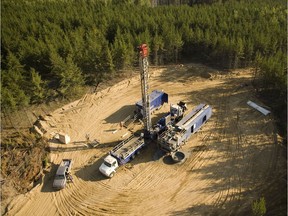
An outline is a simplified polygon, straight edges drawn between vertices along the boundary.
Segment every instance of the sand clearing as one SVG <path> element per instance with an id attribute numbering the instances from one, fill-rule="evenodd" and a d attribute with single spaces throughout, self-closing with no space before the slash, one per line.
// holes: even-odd
<path id="1" fill-rule="evenodd" d="M 280 175 L 276 170 L 283 164 L 278 152 L 279 146 L 275 132 L 272 114 L 265 116 L 247 105 L 248 99 L 262 105 L 254 94 L 254 90 L 251 84 L 252 72 L 248 69 L 229 72 L 218 71 L 198 64 L 189 64 L 185 65 L 174 65 L 161 68 L 150 68 L 150 91 L 155 89 L 164 90 L 169 96 L 169 103 L 176 103 L 182 100 L 188 104 L 188 112 L 200 103 L 206 103 L 213 107 L 213 113 L 211 119 L 182 147 L 189 157 L 184 164 L 172 164 L 171 159 L 167 157 L 157 158 L 157 146 L 152 144 L 146 148 L 130 163 L 118 169 L 116 175 L 111 179 L 104 178 L 98 170 L 103 158 L 119 141 L 123 140 L 122 136 L 128 132 L 126 138 L 133 132 L 142 128 L 140 123 L 131 124 L 129 129 L 121 128 L 119 123 L 134 111 L 135 104 L 141 97 L 139 75 L 95 94 L 87 94 L 81 99 L 53 112 L 45 123 L 47 131 L 46 135 L 51 137 L 58 132 L 67 133 L 71 138 L 71 143 L 66 145 L 53 142 L 50 143 L 52 168 L 50 173 L 46 174 L 43 182 L 27 194 L 16 197 L 9 205 L 7 215 L 180 215 L 237 215 L 247 208 L 251 208 L 251 202 L 260 196 L 258 192 L 260 187 L 264 189 L 269 186 L 270 177 Z M 74 160 L 72 171 L 74 183 L 69 183 L 66 188 L 60 191 L 53 191 L 52 185 L 57 166 L 65 158 L 70 158 Z M 166 104 L 152 115 L 152 122 L 158 120 L 163 114 L 169 110 L 169 104 Z M 89 134 L 90 141 L 96 139 L 101 143 L 93 148 L 88 147 L 85 134 Z"/>

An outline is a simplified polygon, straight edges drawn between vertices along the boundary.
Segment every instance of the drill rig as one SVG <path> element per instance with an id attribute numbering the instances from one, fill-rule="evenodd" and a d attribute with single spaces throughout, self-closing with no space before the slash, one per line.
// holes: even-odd
<path id="1" fill-rule="evenodd" d="M 151 107 L 149 106 L 154 106 L 153 101 L 151 105 L 151 99 L 152 99 L 149 94 L 148 75 L 148 65 L 149 67 L 148 58 L 148 48 L 146 44 L 143 44 L 138 47 L 139 53 L 140 74 L 142 98 L 143 110 L 144 135 L 144 137 L 150 139 L 154 139 L 162 132 L 167 128 L 167 124 L 174 123 L 182 119 L 184 113 L 187 108 L 186 104 L 181 101 L 176 105 L 171 104 L 170 108 L 170 112 L 168 113 L 159 120 L 156 125 L 152 127 L 151 116 Z M 166 97 L 162 97 L 163 102 L 168 102 L 168 95 L 165 93 L 162 94 Z"/>
<path id="2" fill-rule="evenodd" d="M 148 92 L 148 48 L 146 44 L 142 44 L 142 45 L 138 47 L 140 56 L 139 55 L 140 67 L 141 86 L 142 96 L 143 111 L 144 133 L 144 139 L 143 136 L 138 137 L 133 135 L 128 138 L 129 139 L 124 140 L 117 145 L 109 152 L 108 156 L 105 157 L 103 162 L 99 168 L 99 171 L 104 175 L 111 178 L 116 173 L 116 169 L 121 165 L 126 163 L 135 158 L 135 156 L 139 154 L 141 149 L 148 143 L 151 138 L 152 132 L 151 122 L 150 103 L 150 98 Z"/>
<path id="3" fill-rule="evenodd" d="M 148 48 L 146 44 L 143 44 L 138 47 L 139 53 L 140 74 L 141 86 L 142 99 L 143 109 L 143 114 L 144 132 L 144 136 L 148 138 L 151 134 L 152 130 L 151 121 L 150 104 L 150 100 L 148 90 L 149 92 L 148 79 L 148 65 L 149 67 L 148 58 Z"/>

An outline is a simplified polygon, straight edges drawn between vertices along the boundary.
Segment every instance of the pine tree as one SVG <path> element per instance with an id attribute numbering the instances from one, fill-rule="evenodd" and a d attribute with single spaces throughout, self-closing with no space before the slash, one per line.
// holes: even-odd
<path id="1" fill-rule="evenodd" d="M 31 77 L 31 82 L 29 86 L 29 87 L 31 94 L 31 102 L 34 103 L 38 103 L 42 102 L 45 97 L 45 84 L 38 72 L 37 73 L 33 67 L 30 71 Z"/>
<path id="2" fill-rule="evenodd" d="M 114 67 L 112 55 L 110 49 L 108 45 L 108 43 L 105 43 L 103 48 L 102 51 L 101 61 L 103 65 L 102 71 L 105 71 L 109 73 L 114 71 Z"/>
<path id="3" fill-rule="evenodd" d="M 60 93 L 63 97 L 70 97 L 80 92 L 80 88 L 84 83 L 84 78 L 82 74 L 81 69 L 74 63 L 71 55 L 67 56 L 66 60 L 60 57 L 57 53 L 53 52 L 50 55 L 50 57 L 52 65 L 52 70 L 54 74 L 57 78 L 58 80 L 58 85 L 57 87 Z"/>
<path id="4" fill-rule="evenodd" d="M 17 57 L 10 52 L 7 57 L 6 64 L 7 70 L 2 70 L 1 85 L 3 91 L 2 104 L 6 109 L 12 109 L 14 110 L 19 107 L 24 107 L 28 105 L 30 100 L 29 96 L 24 92 L 27 88 L 27 81 L 25 80 L 24 71 L 25 73 L 24 68 L 21 64 Z"/>
<path id="5" fill-rule="evenodd" d="M 81 71 L 80 68 L 75 65 L 72 59 L 71 55 L 68 55 L 66 59 L 66 64 L 64 69 L 59 71 L 59 75 L 58 75 L 60 79 L 60 86 L 59 90 L 63 96 L 67 96 L 70 97 L 76 95 L 80 92 L 81 88 L 82 87 L 84 83 L 84 79 Z"/>
<path id="6" fill-rule="evenodd" d="M 182 38 L 181 34 L 177 31 L 176 30 L 174 37 L 174 49 L 175 63 L 178 63 L 179 56 L 179 52 L 181 51 L 183 44 Z"/>
<path id="7" fill-rule="evenodd" d="M 156 65 L 160 64 L 159 63 L 159 51 L 160 53 L 160 59 L 164 58 L 163 57 L 161 54 L 161 52 L 163 49 L 164 43 L 162 37 L 157 33 L 153 38 L 152 44 L 151 48 L 152 46 L 153 56 L 153 63 Z M 160 61 L 161 63 L 161 60 Z"/>

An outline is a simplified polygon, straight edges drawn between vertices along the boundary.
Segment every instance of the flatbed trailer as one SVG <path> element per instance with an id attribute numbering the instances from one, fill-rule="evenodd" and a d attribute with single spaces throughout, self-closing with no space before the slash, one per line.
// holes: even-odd
<path id="1" fill-rule="evenodd" d="M 119 164 L 123 164 L 127 163 L 130 159 L 132 156 L 132 160 L 135 156 L 135 154 L 139 154 L 139 150 L 145 145 L 144 140 L 142 137 L 137 137 L 133 135 L 121 142 L 110 151 L 110 155 L 111 155 L 118 159 Z"/>

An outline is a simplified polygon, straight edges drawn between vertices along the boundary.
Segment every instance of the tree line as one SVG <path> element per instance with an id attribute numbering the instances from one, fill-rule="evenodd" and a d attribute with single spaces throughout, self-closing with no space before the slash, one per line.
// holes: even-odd
<path id="1" fill-rule="evenodd" d="M 94 85 L 118 74 L 124 69 L 135 67 L 138 63 L 137 46 L 143 43 L 148 43 L 150 51 L 150 63 L 156 65 L 179 62 L 185 59 L 204 62 L 225 68 L 232 68 L 256 66 L 259 70 L 259 75 L 263 89 L 272 89 L 282 102 L 282 106 L 286 106 L 286 93 L 287 89 L 286 70 L 287 36 L 285 30 L 287 25 L 286 16 L 286 5 L 281 1 L 266 0 L 262 1 L 205 1 L 212 4 L 195 4 L 202 1 L 167 1 L 165 6 L 165 1 L 125 0 L 72 0 L 68 1 L 14 0 L 3 0 L 1 10 L 1 69 L 2 73 L 1 82 L 2 98 L 1 103 L 2 109 L 13 110 L 31 104 L 44 102 L 59 97 L 64 97 L 68 98 L 78 94 L 84 85 Z"/>

